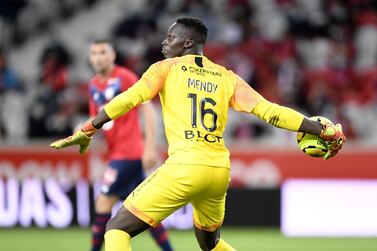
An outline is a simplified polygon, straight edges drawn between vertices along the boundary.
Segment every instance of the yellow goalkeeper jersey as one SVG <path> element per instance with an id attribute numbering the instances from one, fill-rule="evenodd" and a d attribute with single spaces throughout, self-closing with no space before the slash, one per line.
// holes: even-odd
<path id="1" fill-rule="evenodd" d="M 262 101 L 267 101 L 236 74 L 219 65 L 212 62 L 204 56 L 194 55 L 187 55 L 180 57 L 166 59 L 151 65 L 136 84 L 125 92 L 119 95 L 106 105 L 104 109 L 111 119 L 115 119 L 128 111 L 138 104 L 150 99 L 159 93 L 162 106 L 162 111 L 166 137 L 169 145 L 167 163 L 198 164 L 226 167 L 230 167 L 229 152 L 224 143 L 223 134 L 226 125 L 229 105 L 236 110 L 252 113 L 255 106 Z M 256 115 L 266 120 L 271 119 L 272 113 L 265 111 L 278 109 L 266 109 L 271 107 L 262 105 L 261 113 Z M 277 115 L 273 113 L 273 121 L 279 121 Z"/>
<path id="2" fill-rule="evenodd" d="M 229 104 L 235 88 L 235 75 L 228 71 L 223 67 L 213 63 L 204 57 L 191 55 L 174 59 L 166 79 L 165 84 L 160 93 L 165 131 L 169 146 L 167 163 L 177 163 L 198 164 L 218 166 L 229 166 L 229 152 L 224 145 L 223 134 L 226 124 Z"/>

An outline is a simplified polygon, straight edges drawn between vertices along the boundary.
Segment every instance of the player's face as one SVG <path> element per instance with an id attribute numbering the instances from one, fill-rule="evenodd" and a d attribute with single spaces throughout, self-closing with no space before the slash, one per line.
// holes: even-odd
<path id="1" fill-rule="evenodd" d="M 97 73 L 102 73 L 106 72 L 110 69 L 114 62 L 115 58 L 115 53 L 113 49 L 109 44 L 105 43 L 95 43 L 90 46 L 89 56 L 89 60 L 92 66 Z"/>
<path id="2" fill-rule="evenodd" d="M 181 24 L 177 23 L 175 23 L 169 28 L 167 36 L 162 43 L 162 53 L 165 57 L 166 58 L 170 58 L 184 55 L 187 43 L 189 39 L 190 32 L 186 27 Z"/>

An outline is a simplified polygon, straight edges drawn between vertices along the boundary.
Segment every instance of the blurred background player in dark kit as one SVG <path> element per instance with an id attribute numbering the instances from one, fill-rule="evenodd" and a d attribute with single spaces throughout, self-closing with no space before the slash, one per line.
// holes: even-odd
<path id="1" fill-rule="evenodd" d="M 112 208 L 116 202 L 120 199 L 124 200 L 128 195 L 144 178 L 144 171 L 153 168 L 157 164 L 158 158 L 155 139 L 155 114 L 152 102 L 146 102 L 137 109 L 133 109 L 127 115 L 116 121 L 111 121 L 103 127 L 103 131 L 108 148 L 107 157 L 108 165 L 102 176 L 100 193 L 95 202 L 95 216 L 94 223 L 92 227 L 92 251 L 100 251 L 103 242 L 106 224 L 111 216 Z M 90 63 L 96 74 L 91 80 L 89 86 L 90 97 L 89 104 L 89 114 L 92 118 L 102 109 L 104 105 L 121 92 L 125 91 L 135 83 L 138 79 L 135 73 L 126 68 L 114 64 L 116 57 L 116 53 L 110 41 L 106 40 L 98 40 L 91 43 L 90 47 L 89 58 Z M 156 242 L 163 251 L 168 251 L 172 250 L 167 234 L 163 226 L 160 224 L 155 228 L 151 228 L 150 231 Z M 145 140 L 143 140 L 142 126 L 139 120 L 139 110 L 143 117 L 145 133 Z"/>

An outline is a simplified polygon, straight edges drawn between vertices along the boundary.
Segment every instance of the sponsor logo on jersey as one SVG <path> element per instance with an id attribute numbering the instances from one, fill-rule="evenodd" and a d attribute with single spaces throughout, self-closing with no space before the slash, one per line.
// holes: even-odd
<path id="1" fill-rule="evenodd" d="M 223 143 L 223 137 L 215 135 L 210 133 L 202 132 L 194 130 L 185 130 L 184 132 L 186 140 L 194 140 L 199 142 L 218 143 Z"/>
<path id="2" fill-rule="evenodd" d="M 197 67 L 190 65 L 188 68 L 189 73 L 190 73 L 202 76 L 209 75 L 220 77 L 223 75 L 218 71 L 216 71 L 204 68 L 198 67 Z M 187 71 L 187 66 L 182 66 L 181 69 L 185 72 Z"/>

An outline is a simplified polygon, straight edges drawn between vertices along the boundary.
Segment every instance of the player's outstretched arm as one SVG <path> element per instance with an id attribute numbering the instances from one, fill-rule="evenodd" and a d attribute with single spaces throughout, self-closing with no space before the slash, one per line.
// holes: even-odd
<path id="1" fill-rule="evenodd" d="M 80 153 L 85 153 L 96 130 L 101 128 L 107 122 L 115 119 L 125 114 L 130 110 L 139 104 L 144 102 L 154 97 L 162 87 L 163 83 L 163 78 L 156 74 L 163 68 L 157 66 L 159 64 L 154 64 L 143 74 L 142 78 L 126 91 L 118 95 L 105 105 L 102 111 L 91 121 L 85 124 L 86 125 L 71 136 L 64 139 L 53 142 L 50 146 L 53 148 L 58 149 L 73 145 L 80 145 Z M 153 77 L 156 77 L 157 81 L 153 81 Z"/>
<path id="2" fill-rule="evenodd" d="M 230 105 L 236 110 L 251 113 L 264 120 L 268 123 L 277 127 L 293 131 L 298 131 L 313 134 L 319 136 L 328 142 L 328 146 L 329 148 L 327 153 L 324 157 L 325 160 L 336 155 L 341 148 L 345 141 L 345 137 L 342 131 L 341 125 L 326 124 L 322 125 L 321 123 L 307 119 L 304 115 L 290 108 L 269 102 L 237 75 L 236 86 Z"/>
<path id="3" fill-rule="evenodd" d="M 335 156 L 342 147 L 346 139 L 342 131 L 342 128 L 340 124 L 335 125 L 328 123 L 324 124 L 314 121 L 310 120 L 305 117 L 300 113 L 290 108 L 271 103 L 265 100 L 257 104 L 253 110 L 254 114 L 263 119 L 269 123 L 277 127 L 282 128 L 289 130 L 303 132 L 315 135 L 317 135 L 326 141 L 328 145 L 328 150 L 324 157 L 325 160 Z"/>

